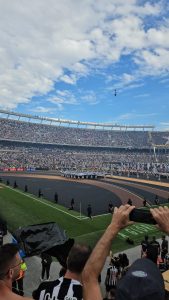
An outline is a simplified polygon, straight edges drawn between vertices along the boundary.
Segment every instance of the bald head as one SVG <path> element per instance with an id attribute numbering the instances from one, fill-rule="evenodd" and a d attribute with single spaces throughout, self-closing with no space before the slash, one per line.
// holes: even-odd
<path id="1" fill-rule="evenodd" d="M 91 248 L 87 246 L 79 244 L 75 244 L 71 249 L 68 256 L 67 263 L 67 267 L 69 271 L 80 274 L 82 271 L 85 265 L 85 264 L 89 257 L 91 253 Z"/>

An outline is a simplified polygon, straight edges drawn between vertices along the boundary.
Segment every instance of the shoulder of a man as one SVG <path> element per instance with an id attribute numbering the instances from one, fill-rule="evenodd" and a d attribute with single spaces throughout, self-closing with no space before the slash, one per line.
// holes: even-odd
<path id="1" fill-rule="evenodd" d="M 9 295 L 6 297 L 5 298 L 3 297 L 4 300 L 6 299 L 6 300 L 10 299 L 11 300 L 24 300 L 22 299 L 26 300 L 30 300 L 33 298 L 23 297 L 21 296 L 12 292 L 11 292 L 9 297 Z M 1 297 L 0 299 L 2 299 Z"/>
<path id="2" fill-rule="evenodd" d="M 62 277 L 54 281 L 47 282 L 41 283 L 37 290 L 36 290 L 32 293 L 33 299 L 37 300 L 42 299 L 48 294 L 51 297 L 56 297 L 53 299 L 65 299 L 65 297 L 72 299 L 75 298 L 73 299 L 81 300 L 82 298 L 82 286 L 80 282 L 72 279 L 69 279 Z"/>
<path id="3" fill-rule="evenodd" d="M 41 283 L 37 289 L 33 291 L 32 295 L 33 299 L 38 300 L 40 299 L 40 295 L 42 291 L 52 291 L 55 287 L 55 286 L 59 285 L 60 281 L 58 278 L 57 280 L 53 281 L 45 282 Z"/>

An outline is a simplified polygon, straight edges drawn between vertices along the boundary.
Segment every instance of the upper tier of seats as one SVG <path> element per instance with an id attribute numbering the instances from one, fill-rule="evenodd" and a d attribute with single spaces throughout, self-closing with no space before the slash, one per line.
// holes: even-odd
<path id="1" fill-rule="evenodd" d="M 147 148 L 155 144 L 164 145 L 168 143 L 169 145 L 169 132 L 151 132 L 151 134 L 147 131 L 138 131 L 106 130 L 82 128 L 67 127 L 50 125 L 33 123 L 13 120 L 9 119 L 5 119 L 1 118 L 0 121 L 0 139 L 4 139 L 20 141 L 24 141 L 40 143 L 49 143 L 63 145 L 90 146 L 100 147 L 135 148 Z"/>

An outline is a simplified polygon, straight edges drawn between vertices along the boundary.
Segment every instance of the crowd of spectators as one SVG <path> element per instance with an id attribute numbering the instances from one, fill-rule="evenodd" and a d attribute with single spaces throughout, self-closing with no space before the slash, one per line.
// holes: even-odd
<path id="1" fill-rule="evenodd" d="M 0 128 L 1 126 L 0 138 L 9 140 L 34 142 L 47 143 L 66 145 L 86 146 L 107 147 L 119 147 L 123 148 L 127 147 L 132 148 L 148 148 L 154 145 L 169 145 L 169 132 L 161 132 L 153 131 L 155 132 L 141 131 L 117 130 L 93 129 L 61 126 L 57 126 L 38 123 L 33 123 L 24 121 L 20 121 L 0 118 Z"/>
<path id="2" fill-rule="evenodd" d="M 159 132 L 155 131 L 157 132 L 153 132 L 151 133 L 152 139 L 152 143 L 155 145 L 169 145 L 169 132 Z"/>
<path id="3" fill-rule="evenodd" d="M 145 171 L 155 173 L 159 172 L 164 173 L 169 173 L 169 151 L 154 151 L 153 144 L 168 144 L 169 137 L 169 133 L 141 131 L 123 131 L 76 128 L 41 124 L 12 120 L 0 118 L 0 124 L 1 128 L 0 135 L 0 169 L 15 167 L 16 168 L 32 168 L 56 170 L 63 171 L 67 170 L 86 171 L 117 172 L 130 171 Z"/>
<path id="4" fill-rule="evenodd" d="M 104 150 L 99 148 L 94 150 L 87 148 L 70 147 L 70 148 L 59 147 L 55 146 L 26 144 L 21 143 L 17 146 L 15 142 L 8 144 L 4 141 L 0 143 L 0 169 L 15 167 L 16 168 L 31 168 L 46 169 L 62 171 L 68 170 L 85 171 L 96 171 L 105 172 L 118 171 L 120 172 L 129 170 L 134 171 L 146 171 L 154 173 L 158 172 L 169 173 L 169 163 L 167 163 L 169 154 L 162 154 L 154 156 L 153 152 L 149 152 L 141 151 L 142 152 L 127 150 Z M 158 159 L 158 163 L 156 163 L 156 159 Z"/>
<path id="5" fill-rule="evenodd" d="M 133 171 L 152 171 L 169 172 L 168 155 L 166 154 L 161 154 L 158 156 L 158 165 L 155 161 L 155 158 L 153 153 L 141 151 L 143 152 L 127 150 L 104 150 L 99 148 L 94 150 L 87 148 L 82 149 L 77 147 L 67 148 L 54 146 L 25 144 L 16 145 L 14 141 L 11 145 L 7 145 L 4 141 L 0 143 L 0 169 L 15 167 L 16 168 L 32 168 L 56 170 L 63 171 L 67 170 L 86 171 L 94 171 L 109 172 L 113 170 L 118 171 L 132 170 Z"/>
<path id="6" fill-rule="evenodd" d="M 50 143 L 55 144 L 85 146 L 108 147 L 119 147 L 123 148 L 127 147 L 132 148 L 147 148 L 151 146 L 150 138 L 147 131 L 123 131 L 94 129 L 69 127 L 40 124 L 13 120 L 5 119 L 0 119 L 0 128 L 1 126 L 0 138 L 4 139 L 22 141 L 46 143 Z"/>

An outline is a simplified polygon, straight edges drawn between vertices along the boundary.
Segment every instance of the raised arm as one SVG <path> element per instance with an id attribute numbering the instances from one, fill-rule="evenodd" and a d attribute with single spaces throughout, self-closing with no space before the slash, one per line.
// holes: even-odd
<path id="1" fill-rule="evenodd" d="M 86 264 L 82 274 L 83 290 L 83 296 L 84 300 L 102 300 L 102 297 L 98 281 L 98 277 L 101 272 L 105 262 L 106 258 L 110 251 L 111 245 L 113 240 L 121 229 L 133 223 L 129 221 L 129 214 L 134 208 L 134 206 L 126 205 L 124 206 L 120 206 L 119 208 L 115 208 L 111 223 L 107 228 L 105 232 L 95 247 Z"/>

